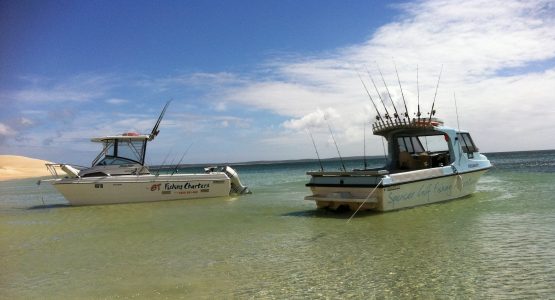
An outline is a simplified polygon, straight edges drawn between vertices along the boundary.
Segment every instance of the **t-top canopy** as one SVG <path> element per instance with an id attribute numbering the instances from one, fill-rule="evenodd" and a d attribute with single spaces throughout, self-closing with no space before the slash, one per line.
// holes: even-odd
<path id="1" fill-rule="evenodd" d="M 128 133 L 124 133 L 121 135 L 108 136 L 93 138 L 90 140 L 93 142 L 105 142 L 105 141 L 118 139 L 119 140 L 128 140 L 132 141 L 141 140 L 148 140 L 151 136 L 147 134 L 139 134 L 134 132 L 130 132 Z"/>

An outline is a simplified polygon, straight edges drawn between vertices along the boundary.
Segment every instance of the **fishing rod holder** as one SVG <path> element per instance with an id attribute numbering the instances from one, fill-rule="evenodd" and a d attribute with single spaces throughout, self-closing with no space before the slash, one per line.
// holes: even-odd
<path id="1" fill-rule="evenodd" d="M 443 125 L 443 121 L 442 121 L 437 118 L 431 118 L 431 120 L 428 118 L 418 118 L 420 119 L 413 118 L 412 120 L 408 119 L 399 119 L 383 120 L 372 123 L 372 129 L 374 134 L 379 135 L 385 135 L 389 132 L 393 130 L 402 129 L 432 129 L 437 126 Z"/>

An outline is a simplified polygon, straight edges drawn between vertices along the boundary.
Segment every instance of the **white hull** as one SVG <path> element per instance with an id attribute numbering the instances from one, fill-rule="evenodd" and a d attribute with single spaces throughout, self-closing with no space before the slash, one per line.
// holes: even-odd
<path id="1" fill-rule="evenodd" d="M 230 179 L 225 173 L 215 172 L 216 173 L 204 174 L 148 175 L 141 175 L 137 176 L 131 175 L 100 177 L 78 178 L 68 178 L 58 179 L 52 182 L 53 186 L 62 194 L 71 205 L 89 205 L 146 202 L 170 200 L 203 198 L 229 196 L 231 187 Z"/>
<path id="2" fill-rule="evenodd" d="M 401 182 L 390 184 L 384 184 L 377 187 L 368 186 L 366 187 L 358 187 L 348 186 L 344 187 L 336 186 L 311 186 L 312 196 L 305 197 L 306 200 L 311 200 L 316 202 L 318 208 L 325 208 L 336 209 L 342 206 L 346 206 L 352 210 L 357 210 L 360 206 L 362 210 L 388 211 L 445 201 L 466 196 L 474 192 L 479 179 L 488 169 L 458 174 L 454 174 L 432 178 L 424 178 L 406 182 Z"/>

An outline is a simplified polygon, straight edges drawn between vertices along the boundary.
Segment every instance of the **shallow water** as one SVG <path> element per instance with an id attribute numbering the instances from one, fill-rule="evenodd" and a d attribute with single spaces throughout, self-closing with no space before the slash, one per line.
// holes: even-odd
<path id="1" fill-rule="evenodd" d="M 240 197 L 134 204 L 76 207 L 65 206 L 65 200 L 48 184 L 36 185 L 34 180 L 0 181 L 0 298 L 291 298 L 309 297 L 314 298 L 551 298 L 555 293 L 555 151 L 503 153 L 488 155 L 495 167 L 480 180 L 475 194 L 459 200 L 382 214 L 360 213 L 348 224 L 349 213 L 337 213 L 315 210 L 315 203 L 302 200 L 307 193 L 305 170 L 318 168 L 314 163 L 294 163 L 236 167 L 243 182 L 250 186 L 254 194 Z M 348 161 L 349 166 L 361 166 L 361 161 Z M 380 159 L 373 159 L 369 164 L 380 165 Z"/>

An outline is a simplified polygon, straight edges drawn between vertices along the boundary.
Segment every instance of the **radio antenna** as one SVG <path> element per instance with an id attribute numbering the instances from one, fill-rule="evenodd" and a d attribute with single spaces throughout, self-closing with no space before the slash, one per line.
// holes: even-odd
<path id="1" fill-rule="evenodd" d="M 435 115 L 435 109 L 434 111 L 435 102 L 439 85 L 440 80 L 443 68 L 443 64 L 441 67 L 441 69 L 438 77 L 438 81 L 437 83 L 432 106 L 430 113 L 429 122 L 431 122 L 432 116 Z"/>
<path id="2" fill-rule="evenodd" d="M 313 136 L 309 128 L 306 128 L 307 132 L 309 135 L 311 139 L 317 156 L 320 167 L 320 169 L 323 173 L 324 170 L 323 165 L 318 152 Z"/>
<path id="3" fill-rule="evenodd" d="M 456 113 L 458 130 L 457 137 L 457 138 L 459 142 L 459 164 L 462 157 L 462 145 L 461 143 L 462 135 L 460 132 L 460 125 L 459 120 L 458 107 L 455 92 L 453 92 L 453 96 L 455 104 Z"/>
<path id="4" fill-rule="evenodd" d="M 391 102 L 395 111 L 394 116 L 396 118 L 400 121 L 399 114 L 398 116 L 398 111 L 397 111 L 395 103 L 394 103 L 391 95 L 386 83 L 383 75 L 380 69 L 378 64 L 376 63 L 377 68 L 380 74 L 385 87 Z"/>
<path id="5" fill-rule="evenodd" d="M 402 88 L 399 75 L 397 70 L 395 61 L 394 60 L 394 64 L 397 77 L 398 81 L 402 96 L 403 101 L 405 108 L 405 118 L 409 119 L 409 114 L 406 102 Z"/>

